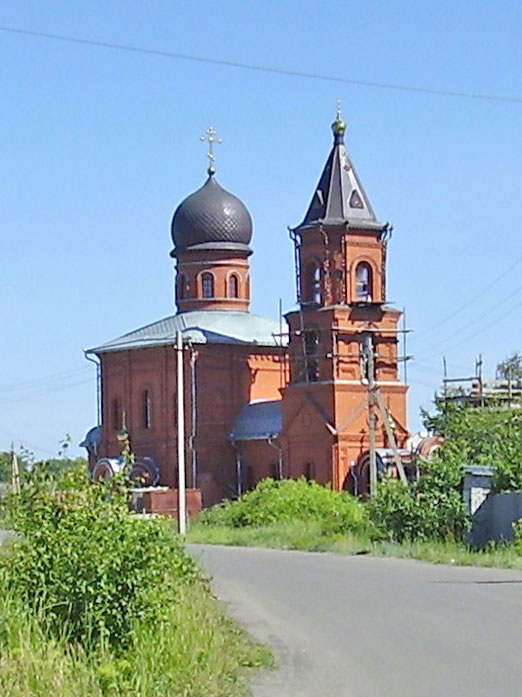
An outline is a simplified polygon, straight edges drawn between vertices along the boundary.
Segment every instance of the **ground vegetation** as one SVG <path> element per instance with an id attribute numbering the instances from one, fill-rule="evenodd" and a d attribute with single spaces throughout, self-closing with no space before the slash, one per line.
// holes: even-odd
<path id="1" fill-rule="evenodd" d="M 473 551 L 465 542 L 471 521 L 463 500 L 463 480 L 466 465 L 488 465 L 496 468 L 493 484 L 493 492 L 522 490 L 522 409 L 492 404 L 479 408 L 456 402 L 447 404 L 437 399 L 434 413 L 423 415 L 430 432 L 443 436 L 445 443 L 427 460 L 419 462 L 419 477 L 406 488 L 397 480 L 385 477 L 379 482 L 377 496 L 369 502 L 362 502 L 344 493 L 338 493 L 303 479 L 297 482 L 266 480 L 236 501 L 223 504 L 202 514 L 189 531 L 189 539 L 202 542 L 271 546 L 294 549 L 329 550 L 350 553 L 368 553 L 412 557 L 441 562 L 522 567 L 522 524 L 518 525 L 515 545 Z"/>
<path id="2" fill-rule="evenodd" d="M 36 465 L 28 475 L 20 494 L 8 497 L 9 524 L 17 536 L 0 550 L 0 694 L 10 697 L 46 697 L 50 694 L 89 697 L 234 696 L 246 693 L 250 667 L 270 665 L 270 652 L 254 643 L 225 616 L 210 593 L 206 580 L 165 519 L 139 517 L 129 512 L 127 482 L 118 476 L 109 483 L 91 484 L 83 468 L 68 468 L 58 475 Z"/>

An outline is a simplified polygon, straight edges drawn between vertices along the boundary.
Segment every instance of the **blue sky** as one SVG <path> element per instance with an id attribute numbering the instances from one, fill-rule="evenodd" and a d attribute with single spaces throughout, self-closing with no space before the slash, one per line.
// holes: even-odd
<path id="1" fill-rule="evenodd" d="M 410 427 L 417 428 L 419 405 L 428 406 L 441 378 L 443 354 L 452 374 L 473 374 L 475 358 L 482 352 L 485 374 L 493 377 L 496 363 L 508 353 L 522 349 L 522 252 L 521 235 L 522 87 L 522 4 L 512 1 L 343 2 L 159 1 L 78 2 L 17 0 L 0 8 L 1 26 L 363 81 L 514 98 L 512 102 L 461 98 L 276 74 L 70 43 L 0 31 L 1 66 L 0 252 L 2 337 L 0 343 L 0 450 L 23 443 L 42 457 L 56 452 L 59 440 L 68 432 L 76 445 L 95 420 L 94 370 L 81 351 L 173 312 L 169 227 L 173 209 L 205 179 L 205 148 L 198 138 L 211 123 L 225 140 L 218 153 L 219 182 L 243 199 L 255 220 L 252 311 L 276 318 L 279 297 L 288 310 L 294 303 L 293 255 L 286 228 L 301 221 L 331 145 L 330 125 L 340 96 L 348 125 L 347 146 L 379 218 L 395 225 L 389 250 L 388 297 L 399 307 L 406 307 L 409 336 Z"/>

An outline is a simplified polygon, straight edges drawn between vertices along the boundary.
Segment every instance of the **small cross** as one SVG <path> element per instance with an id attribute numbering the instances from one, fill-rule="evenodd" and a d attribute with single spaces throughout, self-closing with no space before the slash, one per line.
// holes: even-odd
<path id="1" fill-rule="evenodd" d="M 211 175 L 215 174 L 216 169 L 214 165 L 216 158 L 214 154 L 213 147 L 215 142 L 216 143 L 220 144 L 224 141 L 221 138 L 217 137 L 217 133 L 216 129 L 212 126 L 211 126 L 205 130 L 205 136 L 201 136 L 200 139 L 202 141 L 209 142 L 209 150 L 207 154 L 207 157 L 209 161 L 209 166 L 207 170 L 208 174 Z"/>
<path id="2" fill-rule="evenodd" d="M 337 114 L 336 116 L 337 120 L 342 120 L 342 116 L 341 112 L 342 108 L 342 100 L 341 98 L 337 98 Z"/>

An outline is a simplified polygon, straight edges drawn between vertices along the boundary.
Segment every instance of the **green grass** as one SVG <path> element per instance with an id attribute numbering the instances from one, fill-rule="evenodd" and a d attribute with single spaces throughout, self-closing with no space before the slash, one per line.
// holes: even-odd
<path id="1" fill-rule="evenodd" d="M 0 598 L 0 694 L 4 697 L 48 697 L 53 694 L 65 697 L 237 697 L 248 694 L 248 684 L 252 669 L 272 666 L 272 656 L 269 650 L 255 643 L 228 618 L 204 585 L 199 583 L 180 589 L 180 598 L 172 607 L 166 607 L 161 625 L 140 627 L 132 653 L 116 656 L 101 649 L 87 656 L 79 646 L 71 647 L 57 639 L 51 639 L 44 634 L 36 618 L 25 612 L 18 601 L 4 593 Z"/>
<path id="2" fill-rule="evenodd" d="M 93 485 L 80 467 L 55 476 L 36 468 L 18 496 L 8 499 L 9 520 L 17 536 L 0 547 L 0 697 L 240 697 L 247 694 L 252 670 L 272 665 L 270 650 L 256 643 L 228 617 L 211 593 L 208 581 L 172 530 L 171 521 L 154 517 L 140 518 L 129 512 L 127 483 L 124 478 L 113 478 L 109 483 Z"/>
<path id="3" fill-rule="evenodd" d="M 362 534 L 326 534 L 322 531 L 321 524 L 315 521 L 307 522 L 298 521 L 274 523 L 266 526 L 233 528 L 223 526 L 206 524 L 195 521 L 190 526 L 187 537 L 187 542 L 311 551 L 327 551 L 349 555 L 361 554 L 422 560 L 432 563 L 522 569 L 522 556 L 513 546 L 505 545 L 487 548 L 482 551 L 474 551 L 462 543 L 429 541 L 409 543 L 403 542 L 374 541 Z"/>

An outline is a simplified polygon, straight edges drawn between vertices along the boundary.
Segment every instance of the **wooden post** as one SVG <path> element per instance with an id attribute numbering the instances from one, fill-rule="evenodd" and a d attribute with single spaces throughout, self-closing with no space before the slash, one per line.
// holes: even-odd
<path id="1" fill-rule="evenodd" d="M 368 403 L 369 425 L 369 445 L 370 467 L 370 475 L 369 479 L 370 489 L 370 495 L 373 499 L 377 493 L 377 470 L 376 453 L 375 434 L 376 430 L 375 397 L 374 393 L 375 389 L 375 375 L 374 352 L 372 339 L 370 335 L 365 335 L 363 348 L 366 360 L 366 364 L 368 385 Z"/>

